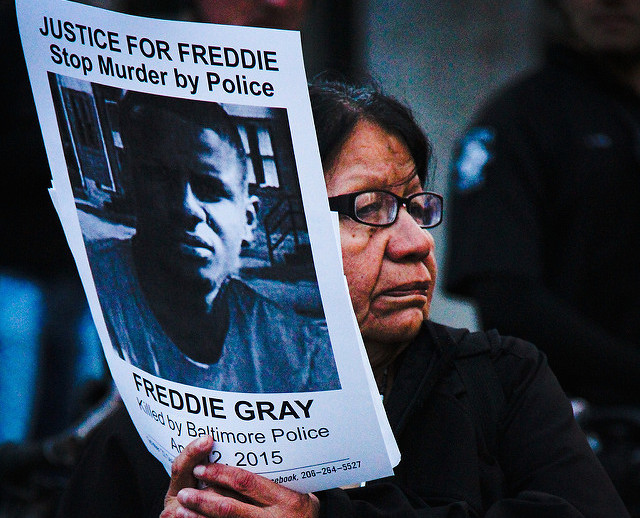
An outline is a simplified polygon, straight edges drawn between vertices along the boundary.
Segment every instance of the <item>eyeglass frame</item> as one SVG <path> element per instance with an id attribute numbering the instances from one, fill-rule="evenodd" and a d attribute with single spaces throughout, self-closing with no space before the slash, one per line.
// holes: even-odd
<path id="1" fill-rule="evenodd" d="M 442 223 L 444 208 L 444 200 L 441 194 L 430 191 L 422 191 L 405 197 L 399 196 L 392 192 L 382 189 L 374 189 L 370 190 L 364 190 L 340 195 L 328 198 L 330 210 L 334 211 L 346 216 L 359 223 L 374 227 L 388 227 L 392 225 L 396 222 L 400 212 L 400 208 L 403 207 L 408 210 L 408 204 L 415 197 L 423 195 L 429 195 L 434 197 L 440 201 L 440 217 L 437 223 L 430 225 L 421 225 L 412 217 L 421 228 L 426 229 L 434 228 Z M 391 195 L 396 201 L 397 210 L 393 221 L 384 224 L 370 223 L 362 220 L 358 218 L 355 212 L 355 200 L 358 195 L 369 193 L 374 193 L 376 192 L 385 193 Z"/>

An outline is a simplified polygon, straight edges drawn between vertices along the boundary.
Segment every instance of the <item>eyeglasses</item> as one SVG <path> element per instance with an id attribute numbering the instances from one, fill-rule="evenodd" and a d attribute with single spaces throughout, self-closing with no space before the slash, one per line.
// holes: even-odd
<path id="1" fill-rule="evenodd" d="M 406 197 L 401 197 L 391 192 L 383 190 L 373 190 L 369 191 L 361 191 L 328 198 L 330 209 L 347 216 L 356 221 L 370 226 L 383 227 L 392 225 L 398 217 L 400 206 L 404 206 L 407 211 L 422 228 L 433 228 L 441 223 L 443 210 L 443 196 L 432 192 L 419 192 Z"/>

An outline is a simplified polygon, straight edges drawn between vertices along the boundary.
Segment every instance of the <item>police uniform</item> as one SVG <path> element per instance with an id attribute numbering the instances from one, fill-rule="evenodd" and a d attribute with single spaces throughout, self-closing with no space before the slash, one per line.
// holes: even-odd
<path id="1" fill-rule="evenodd" d="M 453 159 L 453 179 L 445 289 L 455 295 L 470 297 L 477 303 L 483 325 L 530 340 L 545 351 L 561 383 L 569 393 L 604 403 L 640 402 L 640 116 L 640 98 L 587 57 L 566 48 L 553 47 L 542 69 L 503 90 L 481 111 L 460 142 Z"/>

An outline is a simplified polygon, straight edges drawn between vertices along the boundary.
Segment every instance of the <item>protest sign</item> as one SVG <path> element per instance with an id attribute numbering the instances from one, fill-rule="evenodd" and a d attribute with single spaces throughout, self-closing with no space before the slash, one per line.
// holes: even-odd
<path id="1" fill-rule="evenodd" d="M 150 19 L 116 13 L 61 0 L 16 0 L 23 47 L 52 174 L 52 196 L 78 268 L 114 381 L 145 445 L 169 470 L 173 458 L 192 440 L 204 434 L 214 436 L 212 460 L 246 468 L 300 491 L 318 490 L 388 476 L 400 458 L 375 387 L 342 274 L 340 252 L 328 204 L 314 130 L 298 32 Z"/>

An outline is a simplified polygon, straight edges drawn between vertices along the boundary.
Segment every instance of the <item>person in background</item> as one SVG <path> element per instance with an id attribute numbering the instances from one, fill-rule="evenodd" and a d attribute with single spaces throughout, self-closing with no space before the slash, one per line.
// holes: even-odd
<path id="1" fill-rule="evenodd" d="M 0 2 L 0 68 L 4 72 L 0 84 L 0 151 L 2 155 L 0 201 L 0 398 L 3 402 L 0 414 L 0 515 L 6 516 L 7 509 L 16 508 L 14 500 L 23 500 L 28 493 L 34 499 L 57 490 L 68 456 L 44 450 L 42 441 L 60 434 L 109 393 L 111 387 L 99 340 L 89 313 L 85 296 L 72 257 L 49 195 L 50 175 L 18 33 L 14 1 L 4 0 Z M 33 467 L 41 468 L 35 478 Z"/>
<path id="2" fill-rule="evenodd" d="M 559 0 L 546 2 L 557 24 L 540 69 L 508 85 L 482 107 L 461 139 L 452 161 L 453 181 L 444 287 L 452 295 L 469 298 L 478 308 L 481 325 L 530 340 L 543 350 L 566 393 L 600 407 L 640 405 L 640 213 L 637 203 L 640 192 L 640 3 L 634 0 Z M 630 468 L 636 485 L 620 491 L 637 497 L 640 463 Z"/>
<path id="3" fill-rule="evenodd" d="M 213 23 L 297 30 L 302 26 L 313 0 L 242 0 L 234 2 L 223 0 L 193 0 L 197 20 Z"/>
<path id="4" fill-rule="evenodd" d="M 344 271 L 359 328 L 402 458 L 392 477 L 370 482 L 361 487 L 302 494 L 238 467 L 206 461 L 214 439 L 204 436 L 190 443 L 173 461 L 171 478 L 144 446 L 123 406 L 96 431 L 62 501 L 58 516 L 179 517 L 346 517 L 419 517 L 520 518 L 527 516 L 563 518 L 625 518 L 627 512 L 573 417 L 572 408 L 541 353 L 528 342 L 491 333 L 472 333 L 439 325 L 428 319 L 437 276 L 434 239 L 429 230 L 442 221 L 443 201 L 440 195 L 426 190 L 431 153 L 431 145 L 407 108 L 372 85 L 351 85 L 332 81 L 312 84 L 310 94 L 330 208 L 338 213 Z"/>
<path id="5" fill-rule="evenodd" d="M 261 27 L 294 30 L 300 30 L 307 16 L 313 0 L 240 0 L 232 2 L 227 0 L 73 0 L 86 4 L 102 7 L 135 15 L 222 24 Z"/>

